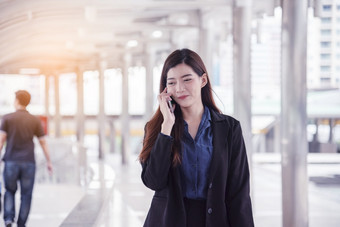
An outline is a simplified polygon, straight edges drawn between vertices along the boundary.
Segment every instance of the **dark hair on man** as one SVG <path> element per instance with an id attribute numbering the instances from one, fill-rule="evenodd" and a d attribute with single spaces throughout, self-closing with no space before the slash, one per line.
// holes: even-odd
<path id="1" fill-rule="evenodd" d="M 25 90 L 19 90 L 15 92 L 16 98 L 19 102 L 20 105 L 26 106 L 30 103 L 31 97 L 30 93 Z"/>

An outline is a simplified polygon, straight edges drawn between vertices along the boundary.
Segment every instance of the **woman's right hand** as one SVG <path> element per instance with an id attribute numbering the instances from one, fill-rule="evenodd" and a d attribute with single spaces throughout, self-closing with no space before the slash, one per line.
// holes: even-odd
<path id="1" fill-rule="evenodd" d="M 160 110 L 163 116 L 163 120 L 164 118 L 161 128 L 161 133 L 162 133 L 166 135 L 170 135 L 171 133 L 172 128 L 175 122 L 175 117 L 174 113 L 172 113 L 168 105 L 168 100 L 172 101 L 171 97 L 171 93 L 167 93 L 167 88 L 165 88 L 162 93 L 159 94 L 157 98 L 160 106 Z M 175 109 L 175 105 L 173 103 L 173 110 Z"/>

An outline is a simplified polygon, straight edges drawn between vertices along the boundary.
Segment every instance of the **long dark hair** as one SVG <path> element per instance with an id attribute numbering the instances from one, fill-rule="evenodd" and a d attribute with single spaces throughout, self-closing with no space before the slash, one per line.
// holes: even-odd
<path id="1" fill-rule="evenodd" d="M 160 83 L 160 87 L 159 91 L 160 93 L 165 89 L 166 85 L 168 71 L 172 68 L 182 63 L 183 63 L 191 67 L 197 75 L 201 77 L 205 73 L 207 77 L 207 84 L 202 88 L 201 92 L 201 96 L 203 105 L 216 112 L 220 112 L 215 103 L 213 99 L 212 90 L 208 74 L 204 64 L 202 60 L 198 54 L 191 50 L 187 49 L 180 49 L 173 52 L 168 56 L 164 64 L 161 76 Z M 163 121 L 163 116 L 161 112 L 159 106 L 156 112 L 151 119 L 145 126 L 145 133 L 143 143 L 143 147 L 139 157 L 140 162 L 144 163 L 148 158 L 156 140 L 158 135 L 161 130 L 161 125 Z M 175 122 L 172 130 L 171 135 L 174 139 L 174 142 L 172 148 L 172 159 L 173 165 L 177 165 L 181 162 L 181 158 L 180 154 L 181 148 L 181 140 L 183 133 L 184 127 L 184 123 L 181 109 L 176 103 L 175 113 Z"/>

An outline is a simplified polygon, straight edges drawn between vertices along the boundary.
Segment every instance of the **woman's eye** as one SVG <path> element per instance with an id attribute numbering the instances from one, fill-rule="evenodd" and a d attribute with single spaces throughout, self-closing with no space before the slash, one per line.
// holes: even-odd
<path id="1" fill-rule="evenodd" d="M 174 85 L 174 82 L 169 82 L 168 81 L 167 86 L 171 86 Z"/>
<path id="2" fill-rule="evenodd" d="M 186 81 L 191 81 L 191 79 L 186 79 L 183 81 L 188 82 Z"/>

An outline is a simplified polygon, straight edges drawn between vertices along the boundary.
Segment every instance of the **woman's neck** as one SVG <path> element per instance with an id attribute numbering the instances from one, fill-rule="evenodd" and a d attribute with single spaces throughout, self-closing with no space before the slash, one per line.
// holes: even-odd
<path id="1" fill-rule="evenodd" d="M 190 107 L 185 108 L 181 108 L 182 114 L 183 114 L 183 118 L 187 123 L 198 120 L 199 121 L 200 121 L 204 112 L 204 107 L 202 103 L 198 104 L 200 105 L 193 105 Z"/>

